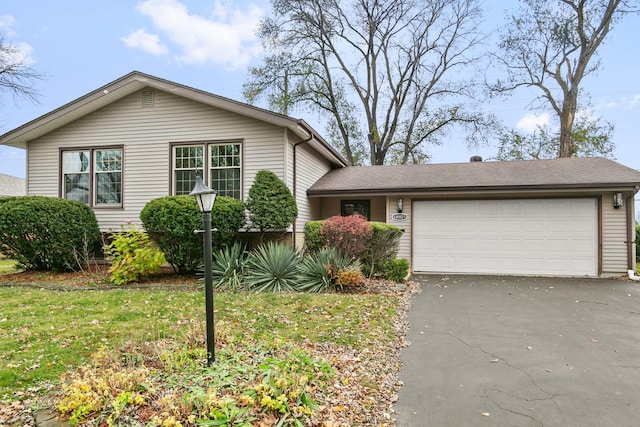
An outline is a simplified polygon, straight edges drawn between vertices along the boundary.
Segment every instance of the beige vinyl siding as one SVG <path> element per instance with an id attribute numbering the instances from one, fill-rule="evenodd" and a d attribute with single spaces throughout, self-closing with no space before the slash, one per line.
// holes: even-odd
<path id="1" fill-rule="evenodd" d="M 627 270 L 627 238 L 626 207 L 622 207 L 617 209 L 613 208 L 612 194 L 604 194 L 601 200 L 602 206 L 602 271 L 603 275 L 620 274 L 625 274 Z"/>
<path id="2" fill-rule="evenodd" d="M 405 258 L 411 262 L 411 227 L 412 201 L 410 197 L 399 195 L 389 196 L 387 205 L 388 213 L 387 223 L 395 226 L 399 228 L 403 231 L 399 244 L 399 250 L 396 258 Z M 393 214 L 397 213 L 397 206 L 396 202 L 397 198 L 403 198 L 403 214 L 406 214 L 407 218 L 403 221 L 397 221 L 392 218 Z"/>
<path id="3" fill-rule="evenodd" d="M 138 223 L 140 211 L 149 200 L 169 194 L 169 184 L 171 180 L 170 153 L 170 143 L 193 141 L 243 141 L 243 199 L 245 199 L 257 171 L 266 168 L 283 177 L 283 139 L 282 128 L 202 104 L 165 92 L 155 90 L 153 107 L 142 107 L 141 92 L 137 92 L 80 119 L 29 144 L 28 174 L 29 178 L 29 194 L 57 197 L 59 193 L 59 148 L 88 148 L 115 145 L 124 147 L 123 178 L 123 208 L 96 208 L 95 212 L 102 230 L 116 229 L 128 219 Z"/>
<path id="4" fill-rule="evenodd" d="M 311 199 L 307 197 L 306 190 L 331 169 L 329 163 L 325 160 L 316 152 L 307 145 L 303 143 L 296 147 L 296 160 L 297 164 L 296 169 L 296 193 L 295 197 L 298 209 L 298 216 L 296 226 L 298 230 L 302 230 L 307 221 L 321 219 L 321 199 L 315 198 Z"/>

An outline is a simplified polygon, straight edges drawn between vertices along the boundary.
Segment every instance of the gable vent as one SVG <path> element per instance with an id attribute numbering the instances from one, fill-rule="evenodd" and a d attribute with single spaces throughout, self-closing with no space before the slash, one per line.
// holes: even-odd
<path id="1" fill-rule="evenodd" d="M 153 89 L 143 89 L 142 92 L 142 107 L 152 107 L 154 104 L 154 93 Z"/>

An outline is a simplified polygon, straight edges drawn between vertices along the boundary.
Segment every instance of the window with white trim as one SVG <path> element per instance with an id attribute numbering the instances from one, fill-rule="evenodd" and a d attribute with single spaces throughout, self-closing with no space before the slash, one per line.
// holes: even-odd
<path id="1" fill-rule="evenodd" d="M 62 151 L 62 171 L 61 194 L 62 198 L 79 201 L 94 206 L 122 206 L 122 156 L 123 150 L 119 148 L 106 148 L 102 149 Z"/>
<path id="2" fill-rule="evenodd" d="M 203 170 L 203 146 L 187 145 L 174 147 L 174 177 L 173 190 L 175 195 L 188 195 L 192 190 L 195 184 L 195 177 L 194 170 Z"/>
<path id="3" fill-rule="evenodd" d="M 242 195 L 241 186 L 242 179 L 241 152 L 241 143 L 204 143 L 200 144 L 178 145 L 173 146 L 173 194 L 178 195 L 190 194 L 195 183 L 195 171 L 205 172 L 203 180 L 211 188 L 217 191 L 217 195 L 231 197 L 241 200 Z M 207 155 L 205 159 L 204 155 L 205 151 Z"/>
<path id="4" fill-rule="evenodd" d="M 240 144 L 212 144 L 209 146 L 210 158 L 209 166 L 210 174 L 209 179 L 210 187 L 216 190 L 219 195 L 232 197 L 237 199 L 241 199 L 241 165 Z"/>

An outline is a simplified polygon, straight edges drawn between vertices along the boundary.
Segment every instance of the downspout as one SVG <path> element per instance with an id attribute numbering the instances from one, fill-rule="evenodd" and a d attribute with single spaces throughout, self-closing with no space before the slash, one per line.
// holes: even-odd
<path id="1" fill-rule="evenodd" d="M 314 137 L 313 133 L 309 129 L 302 125 L 300 121 L 298 121 L 298 125 L 304 129 L 310 135 L 308 139 L 297 142 L 293 146 L 293 190 L 294 200 L 297 202 L 297 146 L 306 143 L 310 142 Z M 296 248 L 297 222 L 297 217 L 293 223 L 292 227 L 293 239 L 293 247 Z"/>
<path id="2" fill-rule="evenodd" d="M 633 209 L 633 204 L 634 196 L 640 188 L 637 185 L 626 199 L 627 228 L 627 244 L 628 266 L 628 278 L 635 281 L 640 281 L 640 276 L 635 275 L 635 260 L 633 256 L 633 245 L 635 245 L 635 219 Z"/>

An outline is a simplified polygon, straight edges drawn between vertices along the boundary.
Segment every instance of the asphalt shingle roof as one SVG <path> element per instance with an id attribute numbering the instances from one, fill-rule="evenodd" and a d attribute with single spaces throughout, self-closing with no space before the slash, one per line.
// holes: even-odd
<path id="1" fill-rule="evenodd" d="M 0 174 L 0 196 L 22 196 L 26 195 L 26 181 L 25 179 L 12 176 L 4 174 Z"/>
<path id="2" fill-rule="evenodd" d="M 308 191 L 309 196 L 318 196 L 345 193 L 378 193 L 434 191 L 541 189 L 569 188 L 604 188 L 624 186 L 640 186 L 640 172 L 605 158 L 560 158 L 558 159 L 493 162 L 478 162 L 443 164 L 365 166 L 349 167 L 332 170 L 316 182 Z"/>

